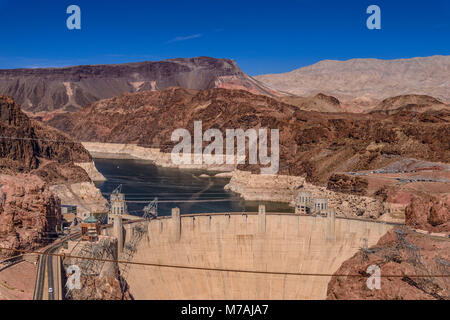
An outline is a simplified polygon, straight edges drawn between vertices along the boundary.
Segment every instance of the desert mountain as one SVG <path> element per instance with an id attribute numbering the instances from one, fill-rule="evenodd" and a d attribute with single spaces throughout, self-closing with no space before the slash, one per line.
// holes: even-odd
<path id="1" fill-rule="evenodd" d="M 255 93 L 272 95 L 277 93 L 267 88 L 263 84 L 242 72 L 235 62 L 231 60 L 205 57 L 173 59 L 155 62 L 145 62 L 111 65 L 90 65 L 61 68 L 0 70 L 0 94 L 11 96 L 26 111 L 35 112 L 59 110 L 74 111 L 101 99 L 114 97 L 126 92 L 138 92 L 146 90 L 162 90 L 172 86 L 177 86 L 189 89 L 200 89 L 223 88 L 244 89 Z"/>
<path id="2" fill-rule="evenodd" d="M 169 140 L 174 129 L 185 128 L 193 132 L 193 121 L 203 120 L 203 130 L 218 128 L 224 133 L 226 128 L 240 128 L 244 129 L 263 127 L 280 130 L 280 174 L 305 175 L 310 181 L 325 183 L 333 172 L 353 171 L 380 168 L 405 157 L 450 163 L 450 138 L 449 111 L 433 111 L 416 114 L 406 111 L 391 116 L 380 114 L 323 113 L 306 111 L 263 95 L 257 95 L 241 90 L 212 89 L 208 90 L 189 90 L 177 88 L 172 88 L 162 91 L 146 91 L 138 93 L 127 93 L 117 97 L 99 101 L 75 113 L 56 115 L 48 124 L 62 130 L 79 141 L 122 143 L 132 143 L 147 147 L 159 147 L 169 153 L 174 143 Z M 257 169 L 247 165 L 244 169 L 250 170 Z"/>
<path id="3" fill-rule="evenodd" d="M 344 61 L 324 60 L 313 65 L 301 68 L 288 73 L 262 75 L 254 77 L 275 89 L 302 96 L 311 96 L 320 92 L 334 96 L 343 101 L 362 105 L 366 104 L 370 106 L 380 100 L 399 95 L 414 94 L 430 95 L 439 99 L 444 102 L 450 102 L 450 56 L 433 56 L 429 57 L 420 57 L 408 59 L 387 60 L 369 59 L 355 59 Z"/>

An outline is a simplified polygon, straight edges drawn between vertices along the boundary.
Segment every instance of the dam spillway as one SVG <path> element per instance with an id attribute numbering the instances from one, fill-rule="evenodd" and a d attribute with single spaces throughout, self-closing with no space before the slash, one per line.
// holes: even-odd
<path id="1" fill-rule="evenodd" d="M 128 264 L 125 278 L 135 299 L 325 299 L 328 283 L 332 276 L 322 276 L 334 274 L 343 262 L 353 256 L 361 247 L 374 245 L 394 224 L 363 220 L 299 215 L 280 213 L 269 213 L 227 214 L 218 214 L 176 215 L 172 218 L 162 218 L 151 220 L 147 223 L 148 231 L 139 242 L 132 262 L 195 267 L 200 269 L 177 268 Z M 133 230 L 133 224 L 124 224 L 124 244 L 131 239 Z M 295 275 L 291 273 L 318 274 L 322 275 Z M 248 271 L 265 272 L 270 273 L 256 273 Z M 200 268 L 213 269 L 220 270 L 204 270 Z"/>

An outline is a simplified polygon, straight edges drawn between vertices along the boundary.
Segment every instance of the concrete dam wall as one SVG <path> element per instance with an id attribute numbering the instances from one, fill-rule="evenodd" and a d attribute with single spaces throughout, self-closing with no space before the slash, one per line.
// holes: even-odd
<path id="1" fill-rule="evenodd" d="M 179 215 L 179 211 L 174 212 L 172 218 L 160 218 L 148 222 L 148 231 L 139 242 L 132 261 L 167 265 L 188 266 L 206 268 L 272 272 L 333 274 L 343 262 L 353 256 L 361 247 L 373 245 L 394 225 L 390 224 L 352 219 L 288 214 L 266 214 L 260 208 L 260 214 L 219 214 Z M 218 270 L 198 270 L 178 268 L 136 265 L 128 264 L 125 276 L 133 296 L 137 299 L 325 299 L 329 276 L 267 274 Z M 124 244 L 132 237 L 132 224 L 123 225 Z"/>

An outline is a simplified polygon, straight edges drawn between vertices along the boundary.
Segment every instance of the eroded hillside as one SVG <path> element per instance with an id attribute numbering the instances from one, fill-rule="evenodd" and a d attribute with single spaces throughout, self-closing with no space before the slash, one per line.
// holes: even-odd
<path id="1" fill-rule="evenodd" d="M 226 128 L 240 128 L 244 129 L 264 127 L 280 130 L 280 173 L 285 174 L 306 176 L 309 181 L 324 184 L 334 172 L 346 172 L 380 168 L 406 157 L 431 161 L 450 162 L 450 127 L 448 110 L 419 113 L 403 111 L 391 116 L 378 114 L 322 113 L 305 111 L 293 106 L 262 95 L 254 95 L 246 91 L 218 89 L 196 91 L 177 88 L 172 88 L 156 92 L 127 93 L 115 98 L 99 101 L 76 113 L 57 115 L 47 123 L 62 130 L 79 141 L 89 141 L 119 143 L 132 143 L 145 147 L 158 147 L 169 153 L 174 143 L 170 141 L 171 133 L 178 128 L 186 128 L 193 134 L 193 121 L 203 120 L 203 130 L 218 128 L 225 134 Z M 255 166 L 243 165 L 243 169 L 257 171 Z"/>

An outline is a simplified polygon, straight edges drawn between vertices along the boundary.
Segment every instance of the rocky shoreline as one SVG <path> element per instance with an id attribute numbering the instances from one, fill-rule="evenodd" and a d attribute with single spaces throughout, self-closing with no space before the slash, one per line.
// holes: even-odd
<path id="1" fill-rule="evenodd" d="M 384 215 L 386 211 L 385 204 L 380 200 L 369 197 L 332 191 L 327 188 L 308 183 L 304 177 L 283 175 L 262 175 L 244 171 L 235 170 L 229 184 L 225 185 L 225 189 L 238 193 L 246 200 L 255 201 L 269 201 L 284 202 L 294 206 L 294 201 L 299 190 L 303 190 L 311 192 L 313 197 L 318 198 L 328 198 L 329 208 L 335 208 L 337 216 L 346 216 L 348 217 L 357 216 L 377 219 Z"/>
<path id="2" fill-rule="evenodd" d="M 202 170 L 226 172 L 233 171 L 236 167 L 233 165 L 219 165 L 197 164 L 185 164 L 177 165 L 172 163 L 171 157 L 170 153 L 161 152 L 160 149 L 154 148 L 147 148 L 132 144 L 107 143 L 93 142 L 82 142 L 82 144 L 86 150 L 90 153 L 93 158 L 114 159 L 141 160 L 151 161 L 156 165 L 161 167 L 185 169 L 198 169 Z"/>

